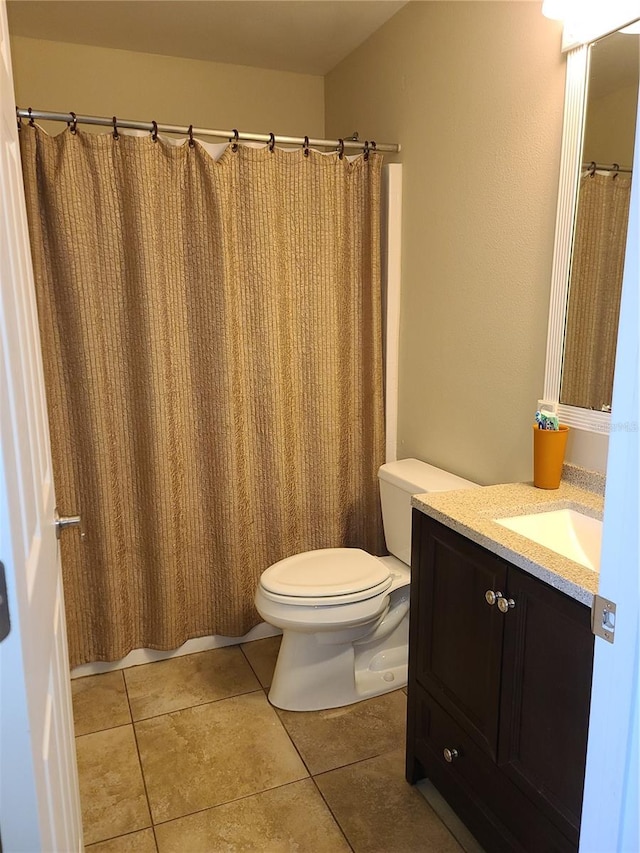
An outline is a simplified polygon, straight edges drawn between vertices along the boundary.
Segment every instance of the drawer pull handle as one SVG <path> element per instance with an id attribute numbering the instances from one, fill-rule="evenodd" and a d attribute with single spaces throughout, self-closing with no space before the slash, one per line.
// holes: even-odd
<path id="1" fill-rule="evenodd" d="M 485 593 L 485 599 L 487 603 L 491 606 L 495 605 L 503 597 L 500 591 L 487 590 Z"/>
<path id="2" fill-rule="evenodd" d="M 457 749 L 453 748 L 454 749 L 444 748 L 443 753 L 445 759 L 448 763 L 452 763 L 459 757 L 459 753 Z"/>
<path id="3" fill-rule="evenodd" d="M 507 599 L 502 596 L 497 602 L 499 610 L 503 613 L 507 613 L 511 609 L 515 608 L 515 601 L 511 598 Z"/>

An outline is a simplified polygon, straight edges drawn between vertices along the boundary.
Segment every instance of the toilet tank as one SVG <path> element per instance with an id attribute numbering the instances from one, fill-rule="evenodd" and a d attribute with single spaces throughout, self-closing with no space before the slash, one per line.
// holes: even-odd
<path id="1" fill-rule="evenodd" d="M 408 566 L 410 564 L 411 550 L 411 497 L 415 494 L 473 488 L 479 488 L 477 484 L 416 459 L 405 459 L 382 465 L 378 472 L 385 538 L 388 551 Z"/>

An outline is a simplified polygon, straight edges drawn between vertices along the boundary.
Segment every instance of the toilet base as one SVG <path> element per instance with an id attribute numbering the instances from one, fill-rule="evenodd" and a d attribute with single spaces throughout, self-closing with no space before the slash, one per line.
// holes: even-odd
<path id="1" fill-rule="evenodd" d="M 386 637 L 366 642 L 366 638 L 336 643 L 327 633 L 302 633 L 285 629 L 269 694 L 271 704 L 283 710 L 312 711 L 345 706 L 404 687 L 407 683 L 408 637 L 408 613 Z"/>

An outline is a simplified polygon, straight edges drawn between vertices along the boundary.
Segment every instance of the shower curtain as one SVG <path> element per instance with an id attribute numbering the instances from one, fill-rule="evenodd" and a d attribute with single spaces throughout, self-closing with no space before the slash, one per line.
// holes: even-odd
<path id="1" fill-rule="evenodd" d="M 58 508 L 61 515 L 82 514 L 85 538 L 65 533 L 61 542 L 71 664 L 120 659 L 134 648 L 170 649 L 203 635 L 241 636 L 260 621 L 252 602 L 259 575 L 268 565 L 295 552 L 324 547 L 353 546 L 384 553 L 376 475 L 384 453 L 379 237 L 380 155 L 349 161 L 317 152 L 228 146 L 216 162 L 199 143 L 175 146 L 160 138 L 65 131 L 53 138 L 37 127 L 23 126 L 20 136 L 45 371 Z"/>
<path id="2" fill-rule="evenodd" d="M 621 294 L 629 210 L 631 179 L 629 175 L 588 173 L 581 178 L 573 248 L 561 391 L 561 403 L 599 411 L 611 404 Z"/>

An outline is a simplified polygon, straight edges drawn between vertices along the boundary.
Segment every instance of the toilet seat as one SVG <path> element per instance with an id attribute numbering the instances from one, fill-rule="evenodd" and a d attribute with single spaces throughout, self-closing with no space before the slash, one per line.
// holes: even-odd
<path id="1" fill-rule="evenodd" d="M 271 600 L 305 606 L 327 606 L 360 601 L 382 594 L 391 586 L 393 578 L 387 566 L 379 560 L 358 548 L 334 548 L 303 552 L 275 563 L 264 572 L 260 580 L 260 586 L 265 597 Z"/>

